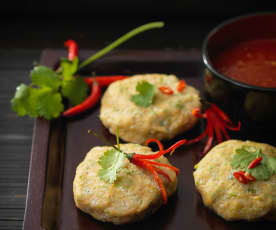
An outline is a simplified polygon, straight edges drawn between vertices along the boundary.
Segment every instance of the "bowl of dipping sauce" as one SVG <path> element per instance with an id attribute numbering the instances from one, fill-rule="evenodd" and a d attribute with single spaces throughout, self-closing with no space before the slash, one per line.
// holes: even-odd
<path id="1" fill-rule="evenodd" d="M 205 39 L 203 45 L 203 60 L 205 67 L 205 73 L 204 80 L 205 92 L 208 99 L 222 106 L 236 120 L 247 121 L 243 123 L 252 123 L 266 127 L 273 127 L 276 123 L 276 12 L 272 13 L 257 13 L 238 17 L 225 21 L 212 30 Z"/>

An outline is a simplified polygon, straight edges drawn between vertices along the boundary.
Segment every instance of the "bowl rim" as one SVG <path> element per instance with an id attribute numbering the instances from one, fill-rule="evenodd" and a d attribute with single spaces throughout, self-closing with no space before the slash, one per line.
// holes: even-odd
<path id="1" fill-rule="evenodd" d="M 216 26 L 208 33 L 203 42 L 202 49 L 202 58 L 205 65 L 210 72 L 214 74 L 221 79 L 226 81 L 234 85 L 239 87 L 257 91 L 268 92 L 276 92 L 276 88 L 263 87 L 259 86 L 251 85 L 232 79 L 223 74 L 219 73 L 211 63 L 212 63 L 209 56 L 208 49 L 207 49 L 210 38 L 221 29 L 226 26 L 237 21 L 252 17 L 258 17 L 268 15 L 275 15 L 276 17 L 276 11 L 272 11 L 270 12 L 259 12 L 247 14 L 245 14 L 228 19 L 220 23 Z"/>

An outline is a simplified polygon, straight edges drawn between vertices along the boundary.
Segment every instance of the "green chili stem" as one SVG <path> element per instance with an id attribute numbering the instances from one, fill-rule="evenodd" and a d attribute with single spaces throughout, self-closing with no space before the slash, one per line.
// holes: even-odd
<path id="1" fill-rule="evenodd" d="M 162 22 L 151 22 L 153 23 L 149 23 L 136 28 L 125 34 L 113 42 L 112 43 L 96 53 L 84 61 L 79 65 L 79 69 L 80 69 L 96 60 L 97 59 L 109 52 L 121 44 L 138 34 L 148 30 L 156 28 L 160 28 L 164 26 L 164 23 Z"/>

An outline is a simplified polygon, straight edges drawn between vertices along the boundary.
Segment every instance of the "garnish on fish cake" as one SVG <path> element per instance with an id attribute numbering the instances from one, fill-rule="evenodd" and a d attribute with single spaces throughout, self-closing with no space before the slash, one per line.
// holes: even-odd
<path id="1" fill-rule="evenodd" d="M 235 171 L 233 175 L 239 182 L 245 184 L 259 180 L 268 180 L 272 175 L 276 174 L 276 157 L 271 157 L 265 154 L 263 154 L 261 149 L 250 146 L 243 146 L 240 148 L 236 149 L 236 152 L 231 161 L 231 166 Z"/>
<path id="2" fill-rule="evenodd" d="M 228 129 L 234 131 L 239 131 L 241 126 L 241 125 L 240 121 L 237 126 L 235 126 L 226 113 L 222 111 L 219 107 L 212 103 L 204 102 L 204 105 L 208 107 L 202 112 L 199 108 L 195 108 L 192 112 L 194 116 L 202 119 L 206 119 L 206 127 L 203 133 L 199 136 L 193 139 L 187 141 L 187 145 L 196 143 L 200 141 L 207 136 L 207 141 L 205 147 L 203 151 L 203 155 L 205 155 L 210 149 L 214 140 L 214 133 L 215 135 L 218 143 L 221 143 L 225 138 L 226 140 L 230 139 L 230 137 L 226 129 Z"/>
<path id="3" fill-rule="evenodd" d="M 123 162 L 127 159 L 132 163 L 139 167 L 140 167 L 151 173 L 153 175 L 154 179 L 158 186 L 163 199 L 163 203 L 166 204 L 167 202 L 167 193 L 163 182 L 159 176 L 159 174 L 164 176 L 170 183 L 171 181 L 169 175 L 165 171 L 161 169 L 163 167 L 168 168 L 173 171 L 178 175 L 179 169 L 171 165 L 157 162 L 152 160 L 156 159 L 165 154 L 175 150 L 175 149 L 184 144 L 187 140 L 182 140 L 177 142 L 169 148 L 164 150 L 162 143 L 156 139 L 149 139 L 146 144 L 153 142 L 157 143 L 159 150 L 157 153 L 147 155 L 136 153 L 129 153 L 131 154 L 126 153 L 121 150 L 118 137 L 118 132 L 117 135 L 117 145 L 112 148 L 108 150 L 99 158 L 98 162 L 101 168 L 98 172 L 98 176 L 104 181 L 108 183 L 113 183 L 117 180 L 117 175 L 123 165 Z"/>

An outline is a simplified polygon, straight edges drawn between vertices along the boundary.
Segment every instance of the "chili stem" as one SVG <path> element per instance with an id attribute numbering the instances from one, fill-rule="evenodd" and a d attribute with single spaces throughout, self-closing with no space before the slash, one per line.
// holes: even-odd
<path id="1" fill-rule="evenodd" d="M 128 40 L 138 34 L 148 30 L 156 28 L 160 28 L 164 26 L 164 23 L 162 22 L 153 22 L 141 26 L 132 30 L 119 38 L 113 42 L 109 45 L 104 48 L 84 61 L 79 65 L 79 69 L 80 69 L 91 63 L 102 56 L 109 52 L 124 42 Z"/>

